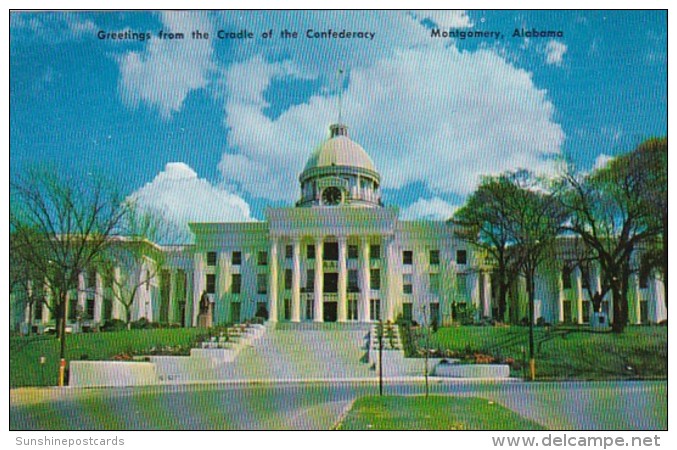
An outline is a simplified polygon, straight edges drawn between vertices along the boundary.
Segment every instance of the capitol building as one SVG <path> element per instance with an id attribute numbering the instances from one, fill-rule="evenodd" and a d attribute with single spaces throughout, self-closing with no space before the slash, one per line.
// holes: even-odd
<path id="1" fill-rule="evenodd" d="M 271 322 L 367 322 L 406 319 L 422 323 L 447 324 L 458 311 L 472 311 L 478 321 L 497 317 L 496 290 L 492 281 L 493 268 L 475 248 L 455 236 L 451 221 L 401 220 L 398 207 L 382 203 L 381 175 L 366 150 L 350 138 L 347 125 L 335 124 L 329 127 L 329 137 L 311 153 L 300 175 L 298 200 L 293 206 L 268 208 L 262 222 L 190 223 L 194 244 L 177 246 L 156 246 L 165 254 L 158 274 L 137 291 L 131 311 L 131 319 L 191 326 L 204 326 L 242 322 L 258 316 Z M 536 280 L 535 318 L 547 323 L 590 323 L 593 310 L 585 285 L 599 275 L 586 276 L 567 259 L 566 242 L 563 238 L 556 260 L 544 265 Z M 85 312 L 80 325 L 95 327 L 113 318 L 124 319 L 124 310 L 110 294 L 111 288 L 98 272 L 84 272 L 69 304 L 69 321 L 75 322 L 75 309 Z M 628 294 L 631 324 L 658 323 L 668 318 L 661 280 L 651 274 L 633 273 Z M 507 318 L 516 323 L 528 317 L 524 282 L 518 282 L 509 296 Z M 20 321 L 39 331 L 53 321 L 46 307 L 20 313 Z M 601 306 L 608 320 L 613 320 L 610 294 Z M 119 269 L 145 273 L 145 267 Z"/>

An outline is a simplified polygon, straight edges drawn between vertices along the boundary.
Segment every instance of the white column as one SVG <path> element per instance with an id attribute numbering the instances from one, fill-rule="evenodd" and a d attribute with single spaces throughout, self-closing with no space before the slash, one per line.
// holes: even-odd
<path id="1" fill-rule="evenodd" d="M 205 254 L 202 252 L 198 252 L 194 254 L 193 288 L 192 317 L 191 323 L 196 325 L 199 312 L 199 305 L 204 289 L 205 291 L 206 273 L 205 266 L 206 268 Z"/>
<path id="2" fill-rule="evenodd" d="M 468 286 L 470 290 L 470 296 L 471 302 L 478 310 L 481 308 L 480 289 L 480 275 L 477 271 L 473 271 L 468 273 L 467 278 L 468 282 Z"/>
<path id="3" fill-rule="evenodd" d="M 216 295 L 214 307 L 214 324 L 229 322 L 230 316 L 230 301 L 231 297 L 228 295 L 231 291 L 232 280 L 231 269 L 232 258 L 229 252 L 221 251 L 218 256 L 216 271 L 216 278 L 217 282 L 216 291 Z"/>
<path id="4" fill-rule="evenodd" d="M 84 317 L 86 310 L 87 290 L 91 287 L 86 285 L 85 273 L 82 270 L 78 275 L 77 301 L 78 308 L 81 317 Z M 77 321 L 78 310 L 74 313 Z"/>
<path id="5" fill-rule="evenodd" d="M 370 249 L 367 237 L 362 237 L 360 240 L 360 290 L 358 312 L 358 318 L 360 322 L 368 322 L 369 318 L 370 282 L 370 273 L 369 256 Z"/>
<path id="6" fill-rule="evenodd" d="M 339 252 L 338 259 L 338 306 L 337 308 L 338 322 L 345 322 L 347 319 L 347 239 L 344 235 L 338 238 L 338 247 Z"/>
<path id="7" fill-rule="evenodd" d="M 483 272 L 482 277 L 483 281 L 482 288 L 483 310 L 483 317 L 492 318 L 491 299 L 491 275 L 487 272 Z"/>
<path id="8" fill-rule="evenodd" d="M 649 287 L 650 291 L 649 302 L 649 320 L 655 323 L 659 323 L 667 319 L 668 313 L 665 303 L 663 280 L 655 272 L 650 280 Z"/>
<path id="9" fill-rule="evenodd" d="M 639 284 L 639 277 L 637 273 L 630 274 L 628 294 L 629 312 L 628 320 L 630 324 L 641 324 L 641 296 Z"/>
<path id="10" fill-rule="evenodd" d="M 192 321 L 193 313 L 192 315 L 194 301 L 194 271 L 186 271 L 186 283 L 185 292 L 186 298 L 183 300 L 185 301 L 184 318 L 183 319 L 186 327 L 190 327 L 194 325 Z"/>
<path id="11" fill-rule="evenodd" d="M 98 271 L 95 276 L 95 280 L 94 315 L 93 320 L 97 323 L 102 323 L 103 307 L 103 280 L 101 275 Z"/>
<path id="12" fill-rule="evenodd" d="M 53 295 L 51 288 L 48 282 L 45 279 L 44 284 L 44 301 L 42 304 L 43 311 L 42 320 L 43 323 L 49 323 L 52 319 L 52 312 L 47 305 L 52 306 L 54 303 L 52 295 Z"/>
<path id="13" fill-rule="evenodd" d="M 114 267 L 112 271 L 112 278 L 113 278 L 111 287 L 112 291 L 112 299 L 111 318 L 126 321 L 125 310 L 120 298 L 121 295 L 119 283 L 120 283 L 120 267 Z"/>
<path id="14" fill-rule="evenodd" d="M 300 238 L 293 239 L 292 277 L 291 308 L 291 322 L 300 322 L 301 318 L 300 291 L 301 279 L 300 252 L 301 254 Z"/>
<path id="15" fill-rule="evenodd" d="M 576 319 L 578 324 L 583 324 L 583 297 L 582 276 L 582 272 L 580 267 L 576 266 L 574 270 L 575 279 L 576 297 Z"/>
<path id="16" fill-rule="evenodd" d="M 564 268 L 559 266 L 559 271 L 557 275 L 557 281 L 558 303 L 558 322 L 563 324 L 564 320 L 564 302 L 565 298 L 564 287 L 562 276 Z"/>
<path id="17" fill-rule="evenodd" d="M 315 259 L 314 302 L 314 322 L 323 322 L 323 240 L 321 236 L 315 239 Z"/>
<path id="18" fill-rule="evenodd" d="M 175 313 L 176 307 L 176 286 L 175 286 L 177 278 L 177 273 L 176 269 L 169 269 L 169 292 L 167 293 L 168 297 L 168 304 L 167 319 L 168 323 L 175 323 L 176 321 Z"/>
<path id="19" fill-rule="evenodd" d="M 271 238 L 271 242 L 269 260 L 270 267 L 269 278 L 269 322 L 277 322 L 278 318 L 278 243 L 277 238 Z"/>
<path id="20" fill-rule="evenodd" d="M 387 276 L 387 286 L 385 304 L 383 310 L 383 320 L 393 322 L 394 318 L 395 302 L 398 297 L 397 290 L 398 283 L 396 279 L 397 275 L 398 275 L 395 270 L 398 259 L 398 255 L 396 253 L 394 237 L 390 237 L 386 239 Z"/>

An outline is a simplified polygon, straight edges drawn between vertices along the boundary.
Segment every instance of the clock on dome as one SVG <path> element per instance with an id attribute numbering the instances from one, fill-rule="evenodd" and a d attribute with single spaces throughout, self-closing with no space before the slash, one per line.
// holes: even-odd
<path id="1" fill-rule="evenodd" d="M 336 187 L 329 187 L 324 189 L 322 193 L 322 200 L 324 205 L 334 206 L 340 204 L 342 201 L 342 193 L 340 189 Z"/>

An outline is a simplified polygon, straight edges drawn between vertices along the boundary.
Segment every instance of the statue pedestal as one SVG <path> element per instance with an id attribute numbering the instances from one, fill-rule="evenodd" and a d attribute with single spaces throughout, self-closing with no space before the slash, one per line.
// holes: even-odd
<path id="1" fill-rule="evenodd" d="M 198 327 L 209 328 L 213 326 L 213 320 L 211 310 L 211 306 L 210 304 L 209 312 L 200 312 L 198 315 Z"/>

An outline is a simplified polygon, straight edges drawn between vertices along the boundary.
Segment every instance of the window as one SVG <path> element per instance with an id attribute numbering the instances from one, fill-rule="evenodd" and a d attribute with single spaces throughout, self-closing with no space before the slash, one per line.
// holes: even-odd
<path id="1" fill-rule="evenodd" d="M 267 278 L 268 278 L 267 274 L 263 273 L 259 273 L 258 275 L 257 273 L 257 293 L 260 294 L 266 294 L 267 292 Z"/>
<path id="2" fill-rule="evenodd" d="M 413 307 L 412 303 L 405 302 L 404 304 L 403 302 L 403 308 L 402 317 L 404 321 L 411 321 L 413 320 L 413 316 L 412 311 L 413 311 Z"/>
<path id="3" fill-rule="evenodd" d="M 380 290 L 380 269 L 376 268 L 378 269 L 371 269 L 370 272 L 370 289 L 375 290 Z"/>
<path id="4" fill-rule="evenodd" d="M 291 245 L 286 245 L 285 250 L 285 257 L 286 259 L 290 259 L 293 258 L 293 246 Z"/>
<path id="5" fill-rule="evenodd" d="M 356 245 L 348 245 L 348 259 L 357 259 L 358 257 L 358 246 Z"/>
<path id="6" fill-rule="evenodd" d="M 376 321 L 380 320 L 381 314 L 380 299 L 371 299 L 370 302 L 370 320 L 375 321 Z"/>
<path id="7" fill-rule="evenodd" d="M 405 250 L 402 254 L 403 264 L 406 265 L 410 265 L 412 264 L 413 256 L 412 251 Z"/>
<path id="8" fill-rule="evenodd" d="M 464 265 L 467 264 L 467 251 L 465 250 L 457 250 L 456 255 L 456 263 L 460 265 Z"/>
<path id="9" fill-rule="evenodd" d="M 429 264 L 432 265 L 439 265 L 440 261 L 440 254 L 439 250 L 430 250 L 429 255 Z"/>
<path id="10" fill-rule="evenodd" d="M 309 320 L 313 320 L 314 316 L 314 305 L 312 300 L 307 300 L 306 303 L 306 319 Z"/>
<path id="11" fill-rule="evenodd" d="M 585 291 L 586 290 L 590 289 L 590 272 L 587 266 L 580 266 L 581 275 L 582 287 Z"/>
<path id="12" fill-rule="evenodd" d="M 306 291 L 308 292 L 312 292 L 314 291 L 315 281 L 315 273 L 314 269 L 309 269 L 307 270 L 306 283 Z"/>
<path id="13" fill-rule="evenodd" d="M 461 296 L 465 296 L 467 292 L 467 279 L 466 274 L 457 274 L 457 280 L 456 278 L 457 287 L 457 291 Z"/>
<path id="14" fill-rule="evenodd" d="M 571 274 L 572 276 L 572 267 L 568 265 L 564 265 L 562 271 L 562 285 L 563 289 L 571 289 L 572 287 Z"/>
<path id="15" fill-rule="evenodd" d="M 209 294 L 214 294 L 216 290 L 216 276 L 213 274 L 207 274 L 206 277 L 206 292 Z"/>
<path id="16" fill-rule="evenodd" d="M 439 318 L 439 303 L 431 303 L 430 306 L 430 324 L 434 326 L 437 326 Z"/>
<path id="17" fill-rule="evenodd" d="M 352 293 L 359 292 L 358 281 L 358 272 L 357 270 L 349 269 L 348 271 L 348 275 L 347 292 Z"/>
<path id="18" fill-rule="evenodd" d="M 370 245 L 370 259 L 380 259 L 381 255 L 380 256 L 380 252 L 381 254 L 380 245 Z"/>
<path id="19" fill-rule="evenodd" d="M 288 321 L 290 320 L 291 316 L 291 300 L 287 298 L 285 299 L 284 300 L 284 319 Z"/>
<path id="20" fill-rule="evenodd" d="M 258 253 L 257 262 L 259 266 L 266 266 L 268 263 L 268 253 L 265 251 L 259 251 Z"/>
<path id="21" fill-rule="evenodd" d="M 413 293 L 412 280 L 412 275 L 410 274 L 403 274 L 403 293 L 406 294 L 411 294 Z"/>
<path id="22" fill-rule="evenodd" d="M 212 251 L 213 252 L 207 252 L 207 266 L 214 267 L 212 266 L 216 266 L 217 262 L 217 253 Z"/>
<path id="23" fill-rule="evenodd" d="M 429 273 L 430 288 L 430 292 L 435 294 L 439 294 L 439 290 L 440 278 L 438 273 L 431 273 L 430 275 Z"/>
<path id="24" fill-rule="evenodd" d="M 241 265 L 242 257 L 242 255 L 240 251 L 234 251 L 232 254 L 232 265 Z"/>
<path id="25" fill-rule="evenodd" d="M 91 270 L 87 272 L 87 288 L 91 289 L 95 289 L 96 285 L 96 271 L 92 270 Z"/>
<path id="26" fill-rule="evenodd" d="M 324 245 L 324 252 L 323 256 L 324 260 L 329 261 L 338 261 L 338 242 L 325 242 Z"/>
<path id="27" fill-rule="evenodd" d="M 241 306 L 240 302 L 233 302 L 232 304 L 231 302 L 230 321 L 233 323 L 239 323 L 241 319 Z"/>
<path id="28" fill-rule="evenodd" d="M 289 290 L 290 289 L 292 288 L 292 270 L 290 269 L 285 269 L 285 289 Z"/>
<path id="29" fill-rule="evenodd" d="M 315 259 L 315 245 L 308 245 L 307 248 L 307 259 Z"/>
<path id="30" fill-rule="evenodd" d="M 241 274 L 232 274 L 231 277 L 231 293 L 234 294 L 240 294 L 241 292 Z"/>
<path id="31" fill-rule="evenodd" d="M 330 273 L 324 273 L 323 286 L 323 293 L 338 293 L 338 273 L 332 272 Z"/>
<path id="32" fill-rule="evenodd" d="M 651 266 L 644 260 L 640 266 L 639 275 L 639 285 L 640 289 L 645 289 L 649 287 L 649 282 L 651 271 Z M 646 322 L 641 322 L 644 323 Z"/>
<path id="33" fill-rule="evenodd" d="M 357 300 L 348 300 L 347 307 L 347 320 L 351 320 L 353 321 L 358 319 L 358 314 L 357 312 L 358 304 Z"/>

